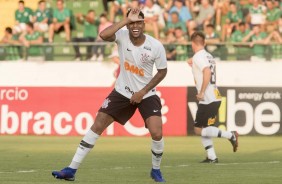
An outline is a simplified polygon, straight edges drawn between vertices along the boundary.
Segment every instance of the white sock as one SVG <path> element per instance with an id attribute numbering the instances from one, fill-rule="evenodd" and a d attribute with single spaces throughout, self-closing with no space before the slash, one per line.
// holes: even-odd
<path id="1" fill-rule="evenodd" d="M 214 147 L 213 146 L 213 142 L 211 137 L 203 137 L 202 135 L 201 140 L 202 138 L 202 143 L 207 153 L 207 157 L 212 160 L 216 159 L 217 157 L 215 153 Z"/>
<path id="2" fill-rule="evenodd" d="M 79 145 L 75 154 L 69 167 L 73 169 L 78 169 L 83 160 L 90 151 L 94 146 L 96 141 L 99 137 L 99 135 L 95 133 L 90 129 L 83 138 Z"/>
<path id="3" fill-rule="evenodd" d="M 164 146 L 164 142 L 163 138 L 159 141 L 152 140 L 151 150 L 152 152 L 152 165 L 153 169 L 160 169 L 160 166 L 163 152 Z"/>
<path id="4" fill-rule="evenodd" d="M 224 131 L 219 129 L 219 128 L 212 126 L 208 126 L 210 127 L 203 128 L 201 134 L 201 136 L 208 137 L 223 137 L 229 139 L 231 139 L 232 135 L 232 133 L 228 131 Z"/>

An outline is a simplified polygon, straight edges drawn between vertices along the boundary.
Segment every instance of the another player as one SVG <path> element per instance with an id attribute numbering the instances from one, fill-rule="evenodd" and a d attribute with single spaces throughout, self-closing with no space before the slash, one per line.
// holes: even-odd
<path id="1" fill-rule="evenodd" d="M 156 94 L 155 86 L 163 80 L 167 72 L 167 64 L 165 50 L 162 44 L 157 40 L 150 36 L 143 33 L 145 25 L 144 22 L 144 15 L 139 9 L 131 9 L 127 14 L 127 18 L 107 28 L 100 33 L 100 37 L 106 41 L 117 42 L 120 60 L 121 70 L 114 89 L 105 100 L 97 115 L 94 123 L 91 128 L 83 138 L 79 145 L 70 165 L 60 171 L 53 171 L 52 174 L 55 178 L 73 181 L 75 178 L 75 173 L 85 157 L 94 146 L 97 140 L 102 133 L 112 122 L 116 121 L 123 125 L 132 117 L 137 108 L 141 114 L 146 126 L 151 134 L 152 140 L 152 164 L 151 177 L 157 182 L 165 182 L 160 171 L 160 167 L 164 146 L 164 141 L 162 135 L 161 103 L 159 98 Z M 152 75 L 153 69 L 154 64 L 158 71 L 154 76 Z M 125 25 L 128 30 L 121 30 Z"/>
<path id="2" fill-rule="evenodd" d="M 223 137 L 229 139 L 233 147 L 233 151 L 236 152 L 238 145 L 238 133 L 235 131 L 225 131 L 221 130 L 214 126 L 216 118 L 217 113 L 221 103 L 221 96 L 219 91 L 216 86 L 216 63 L 212 55 L 204 49 L 205 43 L 205 35 L 201 32 L 195 32 L 192 34 L 191 39 L 192 43 L 192 47 L 194 54 L 193 58 L 189 60 L 188 64 L 192 65 L 192 70 L 194 77 L 198 93 L 196 96 L 199 102 L 194 128 L 196 135 L 200 135 L 202 139 L 202 143 L 207 153 L 207 158 L 201 162 L 206 163 L 217 163 L 218 161 L 213 145 L 212 137 Z"/>

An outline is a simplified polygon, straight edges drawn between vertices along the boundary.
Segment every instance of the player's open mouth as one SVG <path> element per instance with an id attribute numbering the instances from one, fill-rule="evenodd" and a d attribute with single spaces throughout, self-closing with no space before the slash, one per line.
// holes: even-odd
<path id="1" fill-rule="evenodd" d="M 139 33 L 139 30 L 133 29 L 132 32 L 135 33 Z"/>

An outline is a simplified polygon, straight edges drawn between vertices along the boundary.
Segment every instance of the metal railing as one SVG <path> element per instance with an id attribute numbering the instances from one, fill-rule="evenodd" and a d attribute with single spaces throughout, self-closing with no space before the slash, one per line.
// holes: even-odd
<path id="1" fill-rule="evenodd" d="M 75 53 L 73 47 L 78 46 L 81 48 L 90 46 L 105 47 L 105 51 L 103 54 L 106 61 L 110 59 L 106 58 L 111 54 L 114 43 L 104 42 L 57 42 L 55 43 L 43 43 L 39 45 L 34 45 L 31 47 L 40 47 L 42 51 L 42 55 L 46 61 L 51 61 L 64 60 L 71 61 L 75 57 Z M 220 58 L 222 60 L 248 60 L 253 55 L 254 45 L 252 48 L 249 43 L 219 42 L 221 43 L 208 43 L 206 48 L 210 52 L 216 57 Z M 18 57 L 23 60 L 27 60 L 28 56 L 28 48 L 22 45 L 18 44 L 0 44 L 0 61 L 7 60 L 17 60 Z M 282 43 L 272 43 L 270 44 L 257 44 L 254 46 L 264 46 L 259 49 L 264 52 L 262 53 L 262 57 L 269 61 L 273 59 L 277 59 L 282 61 Z M 187 58 L 192 57 L 193 54 L 191 46 L 191 41 L 184 44 L 172 43 L 162 43 L 167 50 L 170 47 L 174 47 L 175 50 L 179 45 L 185 50 Z M 85 56 L 86 54 L 85 49 L 81 53 Z M 212 46 L 212 49 L 208 49 Z"/>

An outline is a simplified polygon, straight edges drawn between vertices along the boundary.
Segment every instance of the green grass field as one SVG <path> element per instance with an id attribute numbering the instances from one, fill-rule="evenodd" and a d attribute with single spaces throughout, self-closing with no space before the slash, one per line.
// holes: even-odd
<path id="1" fill-rule="evenodd" d="M 199 137 L 166 137 L 165 142 L 165 151 L 162 164 L 162 171 L 167 183 L 176 184 L 242 184 L 271 184 L 282 183 L 282 137 L 240 137 L 239 150 L 236 154 L 232 152 L 230 143 L 226 140 L 222 139 L 217 139 L 214 141 L 220 164 L 198 164 L 205 156 Z M 55 169 L 60 169 L 68 165 L 81 138 L 82 137 L 58 137 L 24 136 L 0 136 L 0 184 L 47 184 L 68 183 L 70 182 L 54 179 L 51 175 L 51 171 Z M 76 175 L 76 181 L 70 183 L 97 184 L 103 183 L 108 184 L 147 184 L 154 183 L 149 177 L 149 172 L 151 168 L 150 137 L 143 138 L 117 137 L 102 137 L 98 142 L 94 149 L 87 157 Z"/>

